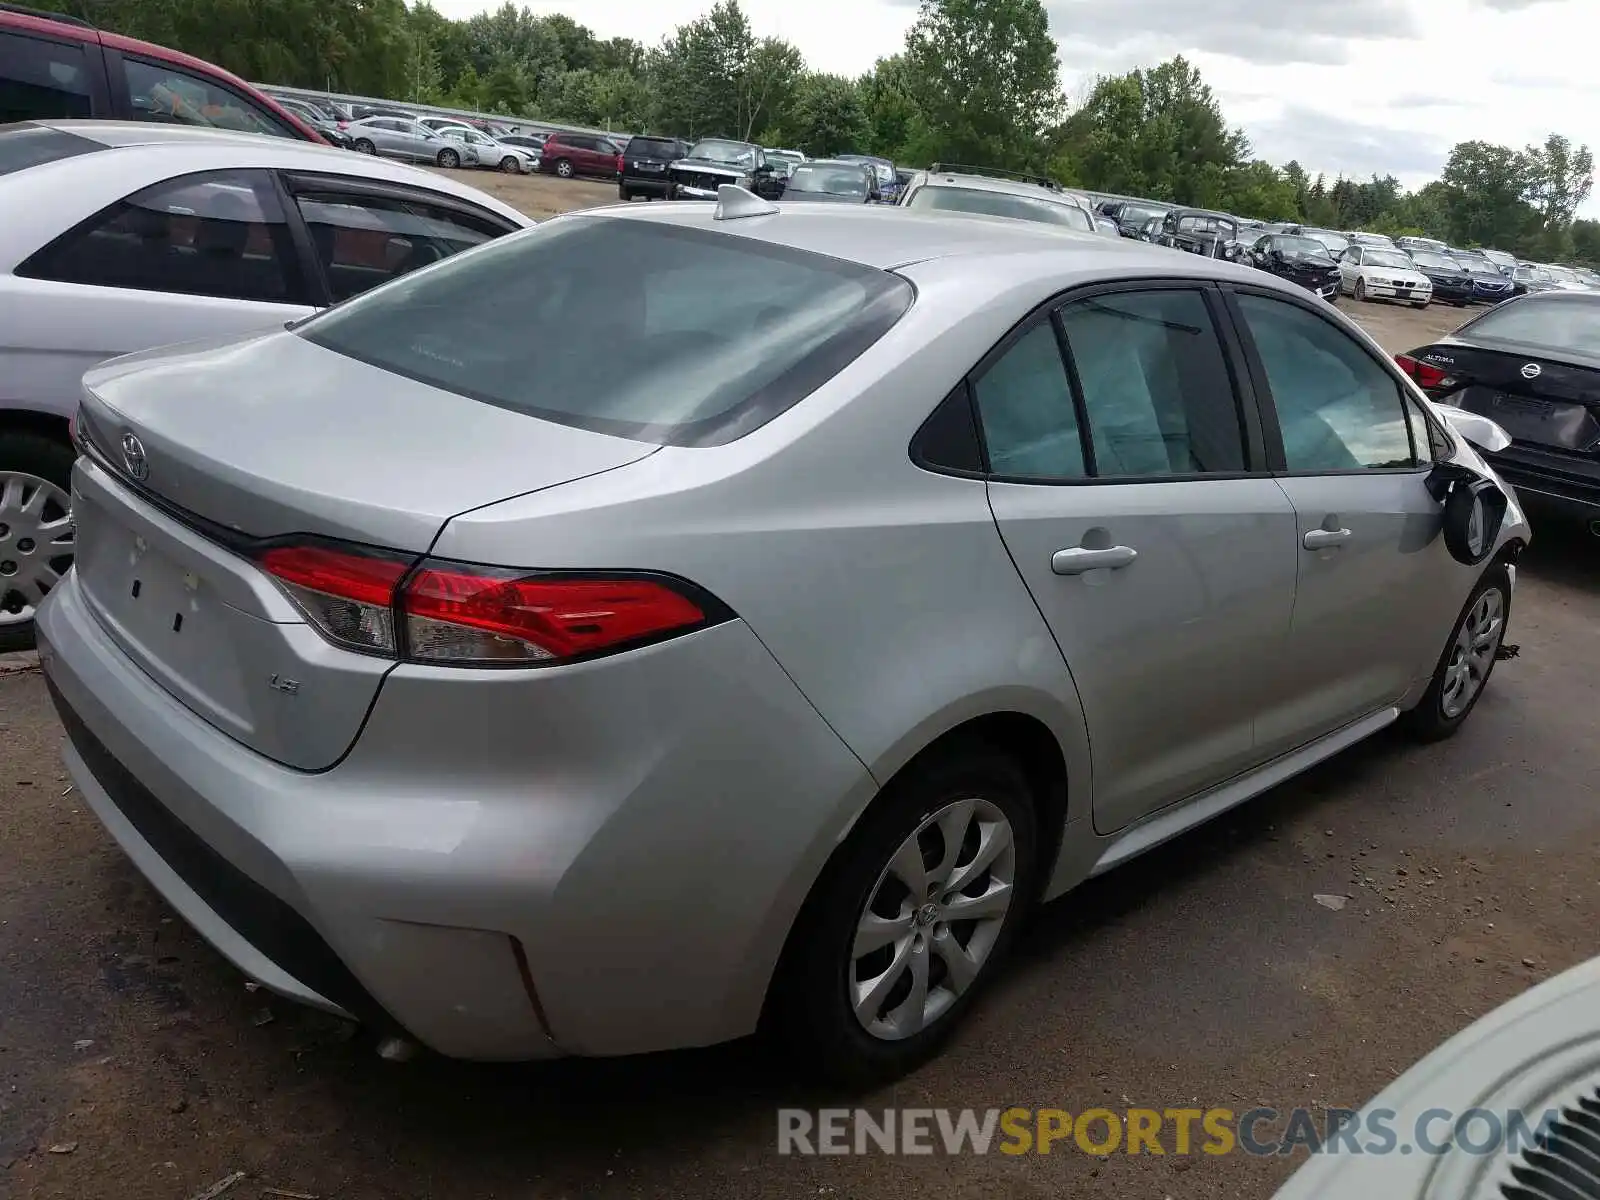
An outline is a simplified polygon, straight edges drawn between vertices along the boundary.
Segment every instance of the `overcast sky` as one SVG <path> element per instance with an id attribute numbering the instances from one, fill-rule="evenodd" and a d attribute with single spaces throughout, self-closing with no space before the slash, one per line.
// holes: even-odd
<path id="1" fill-rule="evenodd" d="M 1361 178 L 1391 172 L 1411 189 L 1437 176 L 1452 144 L 1478 138 L 1518 146 L 1541 141 L 1552 129 L 1595 148 L 1600 141 L 1600 74 L 1595 71 L 1594 47 L 1600 38 L 1600 0 L 1186 0 L 1044 0 L 1060 50 L 1064 88 L 1076 102 L 1096 76 L 1153 64 L 1180 52 L 1191 58 L 1218 94 L 1229 123 L 1243 127 L 1259 155 L 1278 165 L 1296 158 L 1310 171 Z M 916 13 L 916 0 L 741 0 L 758 36 L 776 35 L 795 43 L 813 68 L 853 75 L 869 70 L 876 58 L 897 52 Z M 650 44 L 708 9 L 712 0 L 519 0 L 538 12 L 564 12 L 602 37 L 625 36 Z M 460 17 L 496 6 L 488 0 L 434 0 L 439 10 Z M 1600 212 L 1599 197 L 1586 205 L 1587 216 Z"/>

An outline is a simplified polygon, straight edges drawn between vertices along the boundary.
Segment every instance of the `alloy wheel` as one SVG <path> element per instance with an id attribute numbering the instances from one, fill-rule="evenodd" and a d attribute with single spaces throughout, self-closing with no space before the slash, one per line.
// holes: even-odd
<path id="1" fill-rule="evenodd" d="M 38 606 L 70 566 L 74 551 L 75 533 L 70 514 L 70 497 L 58 486 L 35 475 L 14 471 L 0 471 L 0 628 L 33 622 Z"/>
<path id="2" fill-rule="evenodd" d="M 977 980 L 1001 934 L 1014 899 L 1017 864 L 1016 839 L 1009 819 L 996 804 L 977 798 L 951 802 L 929 816 L 901 844 L 878 877 L 856 922 L 849 972 L 849 1002 L 860 1025 L 874 1038 L 895 1041 L 913 1036 L 938 1021 Z"/>
<path id="3" fill-rule="evenodd" d="M 1453 644 L 1440 691 L 1440 710 L 1445 719 L 1454 719 L 1469 707 L 1482 689 L 1491 670 L 1505 632 L 1505 600 L 1499 589 L 1492 587 L 1482 593 L 1462 621 Z"/>

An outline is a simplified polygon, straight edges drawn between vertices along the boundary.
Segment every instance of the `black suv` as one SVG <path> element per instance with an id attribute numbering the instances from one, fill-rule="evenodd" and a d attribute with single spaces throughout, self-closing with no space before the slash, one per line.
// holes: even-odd
<path id="1" fill-rule="evenodd" d="M 689 145 L 676 139 L 654 136 L 634 136 L 622 150 L 619 180 L 619 198 L 627 202 L 637 195 L 643 195 L 647 200 L 656 197 L 667 198 L 669 193 L 668 169 L 672 163 L 687 156 Z"/>

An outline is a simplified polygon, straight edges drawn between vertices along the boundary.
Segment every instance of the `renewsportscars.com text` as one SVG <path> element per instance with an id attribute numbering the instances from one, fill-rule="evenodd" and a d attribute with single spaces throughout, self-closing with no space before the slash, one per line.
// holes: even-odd
<path id="1" fill-rule="evenodd" d="M 1116 1154 L 1182 1155 L 1290 1155 L 1297 1152 L 1362 1155 L 1411 1154 L 1440 1155 L 1453 1148 L 1474 1155 L 1513 1154 L 1538 1144 L 1540 1133 L 1557 1115 L 1553 1110 L 1538 1114 L 1477 1108 L 1460 1111 L 1432 1108 L 1405 1125 L 1392 1110 L 1254 1108 L 1238 1114 L 1229 1108 L 1132 1108 L 1116 1111 L 1096 1107 L 1074 1114 L 1061 1108 L 1013 1109 L 779 1109 L 777 1115 L 778 1153 L 785 1155 L 829 1155 L 872 1154 L 927 1155 L 1080 1153 L 1100 1157 Z"/>

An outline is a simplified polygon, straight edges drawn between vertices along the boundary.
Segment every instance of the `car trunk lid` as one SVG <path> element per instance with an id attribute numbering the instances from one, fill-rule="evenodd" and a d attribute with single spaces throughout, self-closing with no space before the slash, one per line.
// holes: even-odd
<path id="1" fill-rule="evenodd" d="M 1526 348 L 1445 342 L 1412 353 L 1417 361 L 1446 372 L 1451 382 L 1434 392 L 1464 409 L 1489 417 L 1501 425 L 1514 440 L 1568 452 L 1593 453 L 1600 442 L 1600 360 L 1584 363 L 1529 355 Z"/>
<path id="2" fill-rule="evenodd" d="M 87 375 L 78 435 L 94 448 L 75 476 L 78 584 L 101 622 L 135 662 L 196 714 L 256 751 L 296 768 L 321 769 L 338 760 L 359 730 L 391 661 L 341 650 L 321 639 L 292 601 L 252 560 L 264 543 L 329 538 L 422 556 L 452 515 L 625 465 L 656 450 L 649 444 L 546 422 L 381 371 L 285 333 L 238 342 L 200 343 L 118 360 Z"/>

